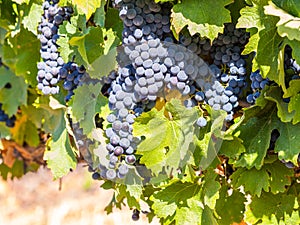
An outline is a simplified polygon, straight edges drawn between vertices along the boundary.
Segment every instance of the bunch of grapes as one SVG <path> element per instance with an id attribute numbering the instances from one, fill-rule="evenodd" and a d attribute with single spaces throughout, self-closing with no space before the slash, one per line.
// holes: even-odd
<path id="1" fill-rule="evenodd" d="M 187 30 L 182 31 L 179 38 L 179 43 L 197 55 L 207 60 L 207 63 L 212 63 L 210 68 L 216 79 L 211 86 L 202 91 L 197 91 L 193 99 L 194 104 L 205 102 L 205 103 L 210 105 L 214 110 L 225 110 L 228 114 L 226 120 L 229 121 L 233 119 L 234 110 L 239 106 L 239 99 L 243 89 L 246 87 L 246 65 L 245 56 L 241 55 L 245 45 L 249 38 L 249 34 L 243 29 L 236 29 L 233 24 L 226 24 L 223 34 L 220 34 L 211 44 L 209 40 L 201 37 L 197 34 L 191 36 Z M 204 119 L 199 117 L 197 124 L 205 125 Z"/>
<path id="2" fill-rule="evenodd" d="M 89 76 L 86 72 L 86 70 L 84 66 L 83 65 L 79 66 L 75 63 L 73 62 L 69 62 L 65 64 L 59 69 L 59 76 L 61 81 L 63 81 L 63 87 L 68 93 L 65 97 L 65 101 L 69 101 L 74 94 L 74 90 L 79 86 L 85 82 L 86 84 L 88 80 L 91 80 Z"/>
<path id="3" fill-rule="evenodd" d="M 2 107 L 2 103 L 0 103 L 0 122 L 5 122 L 6 126 L 9 127 L 14 127 L 16 119 L 16 116 L 14 115 L 10 117 L 3 111 Z"/>
<path id="4" fill-rule="evenodd" d="M 58 6 L 58 0 L 46 0 L 43 4 L 43 8 L 44 12 L 42 16 L 42 20 L 38 27 L 39 34 L 38 37 L 41 43 L 41 47 L 40 51 L 43 61 L 37 64 L 38 72 L 37 77 L 38 85 L 38 89 L 42 91 L 45 94 L 56 94 L 59 92 L 59 88 L 57 85 L 60 79 L 59 72 L 60 68 L 64 65 L 64 60 L 60 56 L 58 49 L 57 41 L 59 37 L 58 32 L 59 27 L 65 20 L 69 20 L 70 17 L 73 12 L 72 8 L 68 7 L 62 8 Z"/>
<path id="5" fill-rule="evenodd" d="M 264 79 L 261 75 L 258 69 L 257 71 L 256 71 L 251 73 L 250 77 L 251 83 L 251 88 L 253 92 L 254 93 L 250 93 L 252 94 L 247 95 L 246 99 L 248 103 L 253 104 L 255 103 L 256 99 L 260 96 L 261 90 L 265 88 L 266 85 L 270 85 L 270 80 L 268 79 Z"/>
<path id="6" fill-rule="evenodd" d="M 285 50 L 284 61 L 285 72 L 288 78 L 293 79 L 300 79 L 300 66 L 292 56 L 292 50 L 290 46 L 286 46 Z"/>

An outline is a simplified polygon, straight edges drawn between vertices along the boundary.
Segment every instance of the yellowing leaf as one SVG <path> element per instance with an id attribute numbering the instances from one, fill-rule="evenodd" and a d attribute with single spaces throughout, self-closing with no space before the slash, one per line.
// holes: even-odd
<path id="1" fill-rule="evenodd" d="M 79 13 L 80 14 L 84 14 L 86 16 L 86 20 L 89 20 L 90 16 L 95 12 L 98 7 L 100 7 L 101 3 L 101 0 L 87 0 L 89 1 L 83 0 L 73 0 L 72 3 L 75 7 L 76 6 Z"/>

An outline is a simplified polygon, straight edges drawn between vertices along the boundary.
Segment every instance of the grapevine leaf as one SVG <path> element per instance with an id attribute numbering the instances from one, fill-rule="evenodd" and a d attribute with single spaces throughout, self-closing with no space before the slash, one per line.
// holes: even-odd
<path id="1" fill-rule="evenodd" d="M 276 6 L 274 3 L 270 2 L 269 5 L 265 6 L 265 13 L 268 15 L 272 15 L 280 18 L 279 22 L 277 23 L 277 27 L 279 35 L 283 37 L 287 37 L 291 40 L 297 39 L 296 40 L 300 41 L 300 29 L 299 31 L 300 23 L 300 19 L 299 17 L 295 17 L 291 15 L 285 11 Z"/>
<path id="2" fill-rule="evenodd" d="M 275 195 L 269 192 L 262 192 L 262 195 L 259 197 L 254 196 L 250 204 L 246 208 L 246 222 L 251 223 L 249 224 L 254 224 L 260 220 L 265 219 L 268 221 L 271 217 L 275 216 L 275 222 L 282 220 L 288 215 L 292 215 L 293 211 L 298 208 L 297 198 L 295 196 L 289 195 L 282 193 Z"/>
<path id="3" fill-rule="evenodd" d="M 288 86 L 286 93 L 282 96 L 285 98 L 286 98 L 297 95 L 300 91 L 300 80 L 296 79 L 298 80 L 291 80 L 289 83 L 289 88 Z"/>
<path id="4" fill-rule="evenodd" d="M 58 118 L 60 123 L 56 128 L 57 128 L 53 133 L 52 137 L 50 139 L 47 144 L 48 149 L 44 152 L 44 158 L 47 162 L 47 166 L 51 169 L 54 179 L 60 178 L 67 174 L 71 169 L 75 169 L 76 165 L 77 165 L 76 154 L 70 143 L 69 136 L 66 127 L 66 122 L 64 113 L 64 109 L 56 109 L 57 113 L 58 113 L 60 118 Z"/>
<path id="5" fill-rule="evenodd" d="M 278 154 L 278 158 L 286 161 L 290 161 L 297 165 L 297 161 L 298 155 L 300 152 L 300 124 L 293 125 L 290 123 L 284 123 L 280 125 L 276 128 L 279 130 L 280 136 L 276 141 L 274 151 L 279 153 Z"/>
<path id="6" fill-rule="evenodd" d="M 228 193 L 228 188 L 227 186 L 223 186 L 220 191 L 220 197 L 217 201 L 216 206 L 216 211 L 220 219 L 218 220 L 218 224 L 221 225 L 230 225 L 234 222 L 236 223 L 240 223 L 243 219 L 244 215 L 246 198 L 245 197 L 242 193 L 237 190 L 233 190 L 232 194 L 230 196 Z"/>
<path id="7" fill-rule="evenodd" d="M 275 129 L 278 121 L 276 114 L 276 110 L 271 110 L 268 114 L 263 116 L 257 117 L 253 117 L 239 127 L 236 132 L 241 132 L 239 137 L 243 142 L 244 147 L 245 145 L 246 152 L 241 155 L 240 159 L 236 162 L 236 166 L 244 166 L 249 169 L 254 166 L 258 169 L 262 166 L 264 157 L 265 157 L 270 141 L 270 135 L 273 129 Z M 252 132 L 255 130 L 257 132 Z"/>
<path id="8" fill-rule="evenodd" d="M 103 54 L 103 49 L 100 44 L 102 44 L 103 40 L 103 33 L 102 28 L 99 27 L 95 28 L 94 27 L 90 29 L 88 33 L 82 36 L 77 36 L 73 37 L 69 40 L 70 45 L 78 47 L 78 50 L 81 56 L 86 63 L 89 64 L 93 62 L 100 56 Z"/>
<path id="9" fill-rule="evenodd" d="M 278 117 L 284 122 L 289 122 L 293 119 L 294 115 L 294 113 L 289 111 L 288 108 L 288 103 L 284 102 L 282 98 L 282 93 L 279 87 L 270 87 L 265 93 L 264 95 L 265 99 L 275 102 L 278 110 L 277 113 Z"/>
<path id="10" fill-rule="evenodd" d="M 289 112 L 294 112 L 293 124 L 299 123 L 300 121 L 300 112 L 299 108 L 300 102 L 300 94 L 298 94 L 296 95 L 291 97 L 290 100 L 289 105 L 288 103 L 288 108 Z"/>
<path id="11" fill-rule="evenodd" d="M 172 18 L 172 25 L 176 33 L 178 33 L 187 25 L 192 36 L 198 32 L 199 32 L 201 36 L 209 38 L 210 40 L 214 40 L 218 35 L 218 33 L 222 33 L 224 28 L 224 23 L 228 23 L 232 21 L 231 20 L 230 11 L 224 7 L 228 5 L 234 1 L 230 0 L 218 0 L 214 1 L 196 0 L 186 0 L 176 4 L 173 8 L 171 16 Z"/>
<path id="12" fill-rule="evenodd" d="M 121 40 L 122 38 L 123 24 L 119 17 L 119 10 L 112 8 L 108 8 L 106 15 L 105 22 L 105 26 L 107 30 L 112 29 L 119 39 Z"/>
<path id="13" fill-rule="evenodd" d="M 0 122 L 0 139 L 3 138 L 9 138 L 11 134 L 10 135 L 10 130 L 5 124 L 5 122 Z"/>
<path id="14" fill-rule="evenodd" d="M 52 133 L 59 129 L 61 123 L 62 124 L 64 119 L 65 118 L 61 116 L 61 111 L 56 109 L 60 109 L 59 107 L 55 109 L 54 108 L 50 106 L 50 100 L 53 99 L 51 96 L 49 100 L 49 98 L 45 96 L 40 96 L 42 97 L 37 98 L 33 104 L 35 108 L 34 113 L 31 112 L 30 117 L 35 115 L 35 113 L 40 115 L 41 118 L 45 118 L 43 119 L 48 122 L 43 123 L 42 126 L 45 131 L 49 133 Z M 23 112 L 27 112 L 29 111 L 25 111 Z"/>
<path id="15" fill-rule="evenodd" d="M 101 0 L 101 6 L 95 11 L 94 20 L 95 24 L 101 26 L 99 27 L 104 27 L 105 23 L 105 1 L 107 0 Z"/>
<path id="16" fill-rule="evenodd" d="M 222 146 L 219 153 L 222 155 L 224 155 L 232 159 L 236 159 L 238 156 L 244 152 L 245 152 L 245 148 L 240 139 L 236 137 L 233 137 L 233 140 L 224 140 L 222 144 Z"/>
<path id="17" fill-rule="evenodd" d="M 4 163 L 0 164 L 0 175 L 4 178 L 2 179 L 7 180 L 7 178 L 9 178 L 13 179 L 14 177 L 19 178 L 23 176 L 24 174 L 24 161 L 20 160 L 15 160 L 15 161 L 12 167 L 11 168 L 9 167 L 5 164 Z M 12 176 L 7 176 L 10 175 Z"/>
<path id="18" fill-rule="evenodd" d="M 273 4 L 274 3 L 279 7 L 293 15 L 297 17 L 300 17 L 300 2 L 297 0 L 283 0 L 285 1 L 279 0 L 273 0 Z"/>
<path id="19" fill-rule="evenodd" d="M 251 31 L 251 36 L 249 41 L 245 48 L 247 53 L 251 50 L 256 53 L 253 62 L 253 70 L 259 69 L 263 77 L 267 77 L 279 84 L 284 86 L 283 79 L 284 81 L 284 71 L 280 70 L 282 62 L 278 59 L 280 52 L 280 46 L 282 39 L 278 34 L 276 25 L 278 21 L 278 18 L 274 16 L 266 15 L 264 11 L 264 6 L 267 5 L 267 1 L 263 0 L 255 3 L 251 6 L 247 6 L 241 10 L 241 16 L 238 21 L 237 26 L 239 28 L 247 28 L 247 31 Z M 258 29 L 255 33 L 253 29 Z"/>
<path id="20" fill-rule="evenodd" d="M 26 104 L 27 98 L 27 85 L 25 82 L 24 78 L 22 77 L 17 76 L 9 70 L 8 70 L 1 66 L 0 71 L 0 101 L 3 105 L 2 104 L 2 109 L 10 116 L 11 116 L 17 112 L 19 106 L 23 104 Z"/>
<path id="21" fill-rule="evenodd" d="M 269 176 L 270 189 L 273 194 L 277 194 L 280 192 L 284 192 L 286 191 L 286 187 L 290 185 L 291 183 L 291 179 L 289 178 L 293 176 L 293 170 L 288 168 L 281 162 L 277 160 L 273 163 L 269 163 L 264 165 L 264 166 L 268 172 Z"/>
<path id="22" fill-rule="evenodd" d="M 176 169 L 186 161 L 189 157 L 189 146 L 193 141 L 194 128 L 193 126 L 198 116 L 195 109 L 187 109 L 181 105 L 180 101 L 174 98 L 171 102 L 167 103 L 165 108 L 172 117 L 171 121 L 164 116 L 164 110 L 158 111 L 154 108 L 149 112 L 143 114 L 137 118 L 133 126 L 133 131 L 135 136 L 143 136 L 146 138 L 137 146 L 137 154 L 141 154 L 141 163 L 145 164 L 148 169 L 151 169 L 154 174 L 161 172 L 164 168 L 169 170 Z"/>
<path id="23" fill-rule="evenodd" d="M 175 214 L 177 209 L 179 209 L 183 206 L 187 206 L 187 202 L 189 199 L 193 199 L 197 200 L 197 194 L 199 193 L 200 187 L 198 184 L 190 183 L 183 183 L 178 181 L 155 193 L 149 199 L 154 202 L 152 208 L 157 216 L 160 218 L 166 218 Z M 191 217 L 197 216 L 199 214 L 193 210 L 191 213 Z M 198 203 L 196 203 L 198 206 L 201 205 L 203 209 L 203 205 L 198 198 Z M 197 208 L 197 210 L 201 211 L 201 208 Z M 192 205 L 196 204 L 194 201 Z M 192 210 L 191 208 L 188 209 Z"/>
<path id="24" fill-rule="evenodd" d="M 88 21 L 91 16 L 96 10 L 97 8 L 101 6 L 101 0 L 91 0 L 87 1 L 79 0 L 73 0 L 72 3 L 75 7 L 76 5 L 79 14 L 82 14 L 86 16 L 86 20 Z"/>
<path id="25" fill-rule="evenodd" d="M 286 39 L 285 41 L 287 44 L 288 45 L 292 48 L 292 57 L 298 62 L 300 62 L 300 48 L 298 46 L 300 45 L 300 41 L 295 40 L 291 41 Z"/>
<path id="26" fill-rule="evenodd" d="M 57 41 L 57 43 L 59 46 L 58 50 L 59 48 L 60 55 L 66 63 L 67 62 L 69 61 L 69 56 L 74 52 L 71 48 L 70 50 L 69 42 L 69 38 L 66 36 L 67 37 L 60 36 L 60 37 Z"/>
<path id="27" fill-rule="evenodd" d="M 244 186 L 245 191 L 247 192 L 249 191 L 252 195 L 256 195 L 260 197 L 262 190 L 268 191 L 269 185 L 268 174 L 266 170 L 264 169 L 258 170 L 254 168 L 248 170 L 245 168 L 239 168 L 238 170 L 234 172 L 231 176 L 233 186 L 236 188 L 241 187 L 239 186 Z M 259 176 L 259 179 L 255 179 L 258 178 Z"/>
<path id="28" fill-rule="evenodd" d="M 128 200 L 127 201 L 128 206 L 132 208 L 133 207 L 134 207 L 140 210 L 140 206 L 138 202 L 139 199 L 141 195 L 140 196 L 141 190 L 141 186 L 137 187 L 139 186 L 128 185 L 130 186 L 123 185 L 119 185 L 117 190 L 118 190 L 116 198 L 117 198 L 118 202 L 120 202 L 124 199 Z"/>
<path id="29" fill-rule="evenodd" d="M 23 26 L 34 34 L 37 35 L 37 27 L 40 22 L 42 13 L 43 13 L 43 9 L 42 6 L 37 4 L 33 3 L 30 8 L 30 10 L 27 16 L 24 17 L 22 21 Z"/>
<path id="30" fill-rule="evenodd" d="M 108 29 L 110 30 L 104 30 L 103 33 L 103 38 L 106 40 L 103 47 L 104 49 L 103 54 L 94 61 L 89 67 L 87 71 L 92 78 L 98 78 L 98 79 L 104 76 L 107 76 L 111 71 L 116 69 L 117 67 L 117 63 L 116 59 L 117 53 L 117 49 L 116 47 L 120 44 L 120 40 L 119 39 L 115 34 L 112 29 Z"/>
<path id="31" fill-rule="evenodd" d="M 96 113 L 100 111 L 100 108 L 107 104 L 107 100 L 104 96 L 100 94 L 101 90 L 101 85 L 102 84 L 98 83 L 94 85 L 92 84 L 85 84 L 81 86 L 78 87 L 74 92 L 72 109 L 74 122 L 80 122 L 80 125 L 83 129 L 84 134 L 89 134 L 95 127 L 94 117 Z"/>
<path id="32" fill-rule="evenodd" d="M 235 24 L 240 16 L 240 10 L 246 6 L 246 4 L 244 0 L 235 0 L 234 2 L 227 7 L 230 11 L 232 20 L 232 24 L 233 23 Z"/>
<path id="33" fill-rule="evenodd" d="M 22 28 L 20 32 L 12 38 L 8 39 L 10 44 L 6 43 L 3 47 L 3 62 L 11 68 L 14 71 L 16 75 L 24 76 L 27 81 L 32 85 L 36 85 L 37 81 L 36 80 L 37 68 L 36 64 L 40 59 L 40 55 L 39 51 L 40 47 L 40 42 L 33 33 L 23 28 Z"/>
<path id="34" fill-rule="evenodd" d="M 203 199 L 203 203 L 209 207 L 209 208 L 214 209 L 216 204 L 216 202 L 219 197 L 219 190 L 221 187 L 220 183 L 217 181 L 216 180 L 217 174 L 212 170 L 208 170 L 206 174 L 205 173 L 205 178 L 203 183 L 201 193 L 202 191 Z"/>
<path id="35" fill-rule="evenodd" d="M 290 178 L 293 174 L 292 170 L 287 168 L 284 164 L 277 160 L 272 163 L 265 163 L 260 170 L 253 168 L 249 170 L 245 168 L 241 168 L 234 172 L 231 176 L 232 181 L 232 185 L 236 188 L 243 186 L 245 191 L 248 192 L 248 191 L 253 195 L 261 196 L 262 190 L 268 192 L 270 189 L 272 193 L 276 194 L 280 192 L 286 192 L 286 186 L 291 184 Z M 259 179 L 255 178 L 259 177 Z"/>
<path id="36" fill-rule="evenodd" d="M 300 133 L 298 134 L 300 128 L 299 124 L 294 125 L 291 123 L 282 123 L 276 115 L 276 108 L 271 109 L 272 104 L 268 103 L 267 107 L 262 110 L 263 114 L 258 114 L 248 120 L 239 127 L 235 132 L 240 132 L 239 138 L 243 140 L 243 143 L 246 149 L 246 152 L 242 154 L 238 161 L 234 164 L 237 166 L 241 166 L 246 167 L 249 169 L 254 166 L 258 169 L 260 169 L 263 163 L 263 160 L 266 154 L 270 142 L 271 132 L 275 129 L 279 130 L 280 136 L 275 144 L 275 152 L 279 153 L 278 155 L 279 159 L 283 159 L 287 161 L 291 161 L 296 164 L 300 148 L 298 136 Z M 257 132 L 252 132 L 254 130 Z"/>
<path id="37" fill-rule="evenodd" d="M 220 110 L 216 111 L 214 110 L 210 113 L 211 119 L 211 124 L 210 129 L 208 125 L 205 129 L 200 129 L 200 134 L 198 138 L 195 143 L 196 145 L 196 149 L 194 153 L 195 161 L 196 165 L 202 169 L 206 169 L 209 167 L 215 167 L 219 162 L 217 155 L 221 148 L 223 140 L 223 133 L 221 132 L 223 128 L 226 115 L 226 112 Z"/>
<path id="38" fill-rule="evenodd" d="M 13 139 L 20 145 L 21 145 L 22 147 L 25 142 L 29 145 L 34 147 L 38 146 L 38 145 L 40 141 L 36 126 L 28 119 L 27 115 L 23 115 L 21 118 L 16 121 L 15 126 L 11 129 Z"/>

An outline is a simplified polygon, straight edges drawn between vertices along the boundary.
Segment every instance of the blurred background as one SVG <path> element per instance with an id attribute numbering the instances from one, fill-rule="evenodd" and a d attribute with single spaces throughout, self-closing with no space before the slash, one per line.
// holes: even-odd
<path id="1" fill-rule="evenodd" d="M 3 225 L 117 225 L 145 225 L 149 224 L 145 215 L 141 213 L 138 221 L 131 220 L 132 212 L 128 207 L 121 210 L 115 209 L 113 213 L 107 215 L 104 208 L 110 201 L 114 192 L 105 190 L 98 187 L 102 184 L 98 181 L 92 180 L 91 175 L 82 164 L 78 164 L 77 169 L 61 180 L 61 190 L 59 190 L 60 184 L 59 180 L 53 181 L 51 173 L 47 168 L 41 168 L 35 173 L 28 173 L 19 179 L 5 181 L 0 178 L 0 224 Z M 159 225 L 158 220 L 154 220 L 150 225 Z"/>

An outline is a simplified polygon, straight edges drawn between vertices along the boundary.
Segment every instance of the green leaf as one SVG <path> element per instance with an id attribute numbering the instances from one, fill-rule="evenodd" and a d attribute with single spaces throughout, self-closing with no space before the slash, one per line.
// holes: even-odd
<path id="1" fill-rule="evenodd" d="M 294 116 L 294 112 L 289 111 L 288 108 L 288 103 L 284 102 L 282 98 L 282 93 L 280 88 L 278 87 L 270 87 L 265 93 L 264 95 L 265 99 L 275 102 L 277 107 L 277 114 L 279 118 L 280 118 L 282 122 L 291 122 Z"/>
<path id="2" fill-rule="evenodd" d="M 259 197 L 254 196 L 250 204 L 246 207 L 246 211 L 245 215 L 246 215 L 245 221 L 253 225 L 261 219 L 264 225 L 264 220 L 268 221 L 270 217 L 275 217 L 272 224 L 275 222 L 279 222 L 281 219 L 283 222 L 285 217 L 292 214 L 294 210 L 298 209 L 297 198 L 294 196 L 280 193 L 275 195 L 271 193 L 262 192 L 262 195 Z"/>
<path id="3" fill-rule="evenodd" d="M 266 0 L 262 0 L 254 3 L 253 6 L 247 6 L 241 10 L 241 16 L 238 21 L 237 26 L 239 28 L 245 28 L 249 31 L 251 31 L 251 36 L 249 41 L 245 48 L 247 53 L 251 51 L 256 52 L 253 62 L 253 71 L 259 69 L 263 77 L 267 77 L 284 87 L 284 71 L 280 68 L 283 68 L 283 61 L 279 61 L 280 55 L 280 50 L 285 46 L 279 46 L 283 40 L 278 34 L 276 25 L 278 21 L 278 18 L 274 16 L 266 15 L 264 11 L 264 6 L 268 4 Z M 255 33 L 253 29 L 256 29 Z"/>
<path id="4" fill-rule="evenodd" d="M 33 3 L 30 8 L 30 10 L 27 16 L 24 17 L 22 21 L 23 26 L 34 34 L 37 35 L 37 30 L 38 24 L 39 24 L 41 20 L 41 16 L 43 12 L 43 10 L 42 6 L 37 4 Z"/>
<path id="5" fill-rule="evenodd" d="M 78 13 L 86 16 L 86 20 L 88 21 L 91 16 L 96 10 L 97 8 L 101 6 L 101 0 L 91 0 L 87 1 L 81 0 L 72 0 L 72 4 L 77 7 Z"/>
<path id="6" fill-rule="evenodd" d="M 290 102 L 288 104 L 288 108 L 289 112 L 294 112 L 293 123 L 294 124 L 299 123 L 300 121 L 300 111 L 299 107 L 300 103 L 300 94 L 296 94 L 298 95 L 293 96 L 290 98 Z"/>
<path id="7" fill-rule="evenodd" d="M 105 22 L 105 26 L 107 30 L 112 29 L 116 35 L 121 41 L 122 39 L 123 23 L 119 17 L 119 10 L 114 8 L 108 8 L 106 15 Z"/>
<path id="8" fill-rule="evenodd" d="M 103 30 L 103 37 L 104 41 L 103 50 L 103 54 L 99 57 L 88 67 L 87 71 L 89 74 L 91 78 L 98 78 L 98 79 L 104 76 L 107 76 L 109 73 L 117 68 L 117 59 L 116 61 L 117 53 L 117 47 L 120 43 L 119 39 L 115 34 L 112 29 L 108 29 L 110 30 Z"/>
<path id="9" fill-rule="evenodd" d="M 9 38 L 3 47 L 3 62 L 10 67 L 10 69 L 14 71 L 16 75 L 20 76 L 24 76 L 29 83 L 34 86 L 37 84 L 36 78 L 37 70 L 37 63 L 40 59 L 40 55 L 39 51 L 40 47 L 40 42 L 33 33 L 27 30 L 22 28 L 19 33 L 12 38 Z"/>
<path id="10" fill-rule="evenodd" d="M 300 17 L 300 2 L 297 0 L 273 0 L 273 4 L 274 3 L 279 7 L 293 15 L 297 17 Z"/>
<path id="11" fill-rule="evenodd" d="M 285 11 L 277 7 L 274 3 L 270 2 L 268 6 L 265 6 L 265 13 L 268 15 L 272 15 L 280 18 L 279 22 L 275 25 L 277 25 L 279 35 L 283 37 L 287 37 L 291 40 L 297 39 L 296 40 L 300 41 L 300 29 L 299 31 L 300 23 L 300 19 L 299 17 L 295 17 L 291 15 Z"/>
<path id="12" fill-rule="evenodd" d="M 98 79 L 104 76 L 106 76 L 112 71 L 116 69 L 117 65 L 116 57 L 117 55 L 117 50 L 116 48 L 112 48 L 107 54 L 102 55 L 97 59 L 93 62 L 87 70 L 91 78 L 98 78 Z"/>
<path id="13" fill-rule="evenodd" d="M 213 41 L 218 35 L 218 33 L 222 33 L 224 28 L 224 23 L 228 23 L 232 21 L 231 20 L 230 11 L 224 7 L 228 5 L 234 1 L 230 0 L 217 0 L 213 1 L 199 0 L 186 0 L 176 4 L 173 8 L 171 16 L 172 18 L 172 25 L 176 33 L 178 33 L 188 24 L 188 29 L 192 35 L 199 33 L 202 37 L 206 37 Z"/>
<path id="14" fill-rule="evenodd" d="M 22 160 L 15 160 L 14 164 L 13 164 L 12 168 L 11 168 L 4 164 L 5 163 L 0 164 L 0 175 L 2 176 L 4 180 L 7 180 L 7 178 L 13 179 L 14 177 L 19 178 L 23 176 L 25 171 L 24 170 L 24 161 Z"/>
<path id="15" fill-rule="evenodd" d="M 98 8 L 97 9 L 94 16 L 94 20 L 95 24 L 103 28 L 105 24 L 105 7 L 104 9 L 106 1 L 107 0 L 101 0 L 101 6 Z"/>
<path id="16" fill-rule="evenodd" d="M 210 167 L 214 167 L 219 164 L 218 153 L 221 149 L 224 136 L 224 132 L 222 132 L 226 115 L 227 115 L 225 111 L 221 110 L 216 111 L 212 110 L 210 113 L 211 118 L 211 122 L 210 131 L 208 130 L 200 129 L 200 137 L 199 136 L 195 143 L 196 145 L 196 149 L 194 154 L 196 166 L 199 166 L 202 170 L 206 169 Z M 201 134 L 203 131 L 205 133 L 202 138 Z M 207 125 L 206 129 L 209 129 Z"/>
<path id="17" fill-rule="evenodd" d="M 216 204 L 217 199 L 219 199 L 219 190 L 221 187 L 220 183 L 217 180 L 216 182 L 217 174 L 212 170 L 208 170 L 206 174 L 205 173 L 205 178 L 203 183 L 202 186 L 201 195 L 202 193 L 203 203 L 206 205 L 211 209 L 214 209 Z"/>
<path id="18" fill-rule="evenodd" d="M 291 161 L 296 164 L 296 160 L 297 156 L 300 151 L 298 136 L 300 133 L 298 134 L 300 128 L 299 124 L 294 125 L 291 123 L 284 123 L 276 116 L 277 112 L 276 107 L 274 107 L 274 103 L 267 102 L 264 108 L 259 111 L 255 108 L 250 109 L 245 112 L 245 118 L 247 117 L 235 131 L 235 135 L 239 134 L 239 138 L 243 141 L 243 145 L 245 146 L 246 152 L 242 153 L 239 158 L 235 165 L 245 167 L 249 169 L 255 166 L 259 170 L 263 164 L 263 161 L 269 146 L 271 136 L 271 132 L 275 129 L 279 130 L 280 136 L 276 142 L 274 151 L 279 153 L 279 159 L 283 159 L 287 161 Z"/>
<path id="19" fill-rule="evenodd" d="M 37 118 L 41 118 L 40 122 L 41 124 L 42 122 L 41 126 L 45 132 L 49 133 L 53 133 L 57 130 L 59 130 L 62 123 L 64 123 L 64 118 L 62 115 L 62 111 L 58 109 L 61 109 L 65 107 L 55 107 L 57 108 L 50 107 L 54 104 L 49 102 L 55 102 L 54 98 L 45 96 L 39 96 L 32 105 L 36 108 L 35 109 L 34 111 L 29 113 L 31 114 L 29 116 L 32 122 L 33 120 L 31 116 L 33 116 L 37 114 Z M 25 109 L 23 107 L 22 110 L 26 113 Z M 42 121 L 43 118 L 45 122 L 43 124 Z"/>
<path id="20" fill-rule="evenodd" d="M 222 146 L 220 150 L 219 154 L 224 155 L 234 160 L 235 158 L 236 160 L 238 156 L 244 152 L 245 152 L 245 148 L 240 139 L 236 137 L 233 137 L 233 140 L 224 140 L 222 144 Z"/>
<path id="21" fill-rule="evenodd" d="M 17 76 L 9 70 L 8 70 L 1 66 L 0 71 L 0 101 L 3 105 L 2 104 L 2 109 L 10 116 L 11 116 L 17 112 L 19 106 L 23 104 L 26 104 L 27 98 L 27 85 L 25 82 L 24 78 L 22 77 Z"/>
<path id="22" fill-rule="evenodd" d="M 180 101 L 174 98 L 172 101 L 166 104 L 166 110 L 173 116 L 170 120 L 164 116 L 164 110 L 158 111 L 155 108 L 137 118 L 133 126 L 133 130 L 134 136 L 143 136 L 146 138 L 137 146 L 137 154 L 141 154 L 140 162 L 146 165 L 147 168 L 152 170 L 153 174 L 157 174 L 165 169 L 168 170 L 176 169 L 185 163 L 188 158 L 190 158 L 189 145 L 193 142 L 194 128 L 194 124 L 198 117 L 196 109 L 187 109 L 181 105 Z"/>
<path id="23" fill-rule="evenodd" d="M 78 87 L 74 92 L 72 108 L 73 118 L 75 123 L 78 122 L 80 123 L 80 127 L 84 128 L 83 129 L 84 134 L 88 134 L 95 128 L 95 124 L 94 117 L 96 113 L 100 111 L 101 107 L 104 107 L 107 103 L 107 99 L 100 93 L 101 91 L 101 85 L 102 84 L 98 83 L 94 85 L 92 84 L 85 84 L 81 86 Z"/>
<path id="24" fill-rule="evenodd" d="M 117 195 L 116 196 L 117 201 L 120 202 L 124 200 L 122 199 L 126 199 L 127 201 L 128 206 L 131 208 L 136 208 L 140 210 L 139 198 L 140 198 L 142 191 L 142 186 L 132 185 L 128 185 L 128 186 L 120 184 L 117 189 L 116 192 Z"/>
<path id="25" fill-rule="evenodd" d="M 291 183 L 290 177 L 294 176 L 293 175 L 293 170 L 286 168 L 284 164 L 277 160 L 273 163 L 268 163 L 264 164 L 260 170 L 253 168 L 249 170 L 245 168 L 240 168 L 231 175 L 232 184 L 236 189 L 243 185 L 245 192 L 250 192 L 251 195 L 255 195 L 260 196 L 263 190 L 267 192 L 271 191 L 272 193 L 276 194 L 280 192 L 286 192 L 286 186 L 290 185 Z M 256 178 L 259 177 L 259 179 Z"/>
<path id="26" fill-rule="evenodd" d="M 285 192 L 287 186 L 291 185 L 291 178 L 293 175 L 293 170 L 288 168 L 281 162 L 277 160 L 274 163 L 266 164 L 264 166 L 268 172 L 269 176 L 270 189 L 273 194 L 277 194 L 280 192 Z"/>
<path id="27" fill-rule="evenodd" d="M 60 36 L 60 37 L 57 41 L 57 43 L 59 47 L 58 49 L 60 53 L 60 55 L 66 63 L 67 62 L 69 61 L 69 56 L 74 52 L 71 48 L 70 50 L 69 42 L 69 38 L 68 37 L 64 37 Z"/>
<path id="28" fill-rule="evenodd" d="M 44 158 L 47 162 L 47 166 L 51 169 L 54 179 L 60 178 L 69 173 L 71 169 L 75 169 L 77 164 L 76 154 L 70 143 L 69 136 L 66 127 L 66 122 L 63 109 L 56 109 L 59 113 L 60 118 L 58 118 L 60 123 L 56 130 L 53 133 L 50 139 L 47 144 L 48 149 L 44 152 Z"/>
<path id="29" fill-rule="evenodd" d="M 10 128 L 8 128 L 5 124 L 5 122 L 0 122 L 0 138 L 5 138 L 10 139 L 10 134 L 11 136 L 10 132 Z"/>
<path id="30" fill-rule="evenodd" d="M 179 210 L 181 206 L 186 206 L 186 201 L 189 199 L 193 199 L 193 198 L 197 199 L 196 197 L 200 190 L 200 186 L 198 184 L 190 183 L 183 183 L 179 181 L 178 181 L 155 193 L 150 197 L 151 201 L 153 201 L 153 205 L 152 208 L 157 216 L 160 218 L 166 218 L 175 214 L 177 207 Z M 198 206 L 200 205 L 204 207 L 202 203 L 201 203 L 198 198 Z M 194 209 L 190 214 L 194 214 Z M 197 212 L 196 215 L 192 215 L 197 217 L 198 213 Z M 198 208 L 199 211 L 202 208 Z"/>
<path id="31" fill-rule="evenodd" d="M 232 183 L 235 188 L 237 188 L 241 186 L 243 186 L 245 191 L 249 192 L 253 195 L 255 195 L 260 196 L 262 191 L 263 190 L 268 191 L 269 187 L 268 172 L 264 169 L 262 169 L 258 170 L 254 168 L 248 170 L 245 168 L 240 168 L 231 175 Z"/>
<path id="32" fill-rule="evenodd" d="M 216 201 L 219 196 L 220 183 L 216 181 L 217 174 L 213 170 L 209 170 L 205 175 L 202 182 L 194 183 L 178 181 L 175 181 L 171 183 L 166 187 L 154 193 L 150 198 L 151 201 L 153 201 L 152 209 L 156 215 L 168 224 L 172 222 L 179 225 L 184 224 L 188 225 L 191 224 L 201 225 L 205 224 L 210 225 L 212 224 L 217 225 L 216 219 L 213 215 Z"/>
<path id="33" fill-rule="evenodd" d="M 227 186 L 223 186 L 220 191 L 220 197 L 217 201 L 216 206 L 216 211 L 219 217 L 218 222 L 219 225 L 230 225 L 234 222 L 238 224 L 243 220 L 244 215 L 246 198 L 245 197 L 242 193 L 237 190 L 233 190 L 233 192 L 229 195 Z"/>
<path id="34" fill-rule="evenodd" d="M 276 128 L 278 129 L 280 133 L 280 137 L 276 140 L 274 151 L 278 153 L 278 158 L 286 161 L 290 161 L 297 165 L 297 161 L 298 155 L 300 152 L 300 124 L 293 125 L 290 123 L 285 123 L 280 125 Z"/>
<path id="35" fill-rule="evenodd" d="M 73 37 L 69 40 L 70 45 L 78 47 L 78 50 L 80 54 L 84 61 L 88 64 L 93 63 L 97 58 L 103 54 L 103 49 L 101 45 L 103 42 L 103 33 L 102 28 L 98 27 L 96 28 L 92 27 L 87 34 L 86 34 L 82 36 L 77 36 Z"/>

